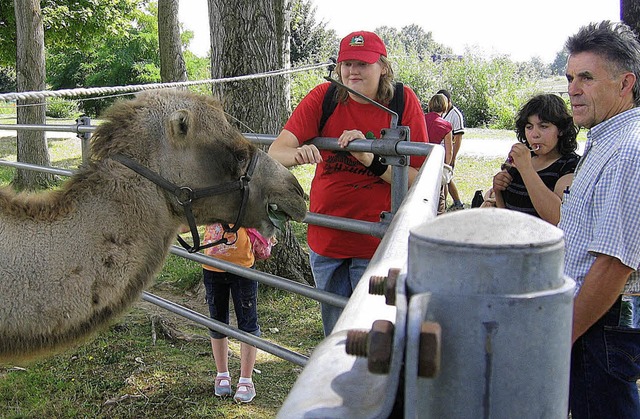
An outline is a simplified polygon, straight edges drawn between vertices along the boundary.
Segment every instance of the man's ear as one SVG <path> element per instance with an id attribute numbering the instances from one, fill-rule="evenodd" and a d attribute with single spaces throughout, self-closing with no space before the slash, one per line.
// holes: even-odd
<path id="1" fill-rule="evenodd" d="M 630 72 L 623 74 L 623 77 L 621 85 L 621 94 L 627 94 L 629 93 L 633 95 L 633 88 L 638 81 L 635 74 L 631 72 Z"/>

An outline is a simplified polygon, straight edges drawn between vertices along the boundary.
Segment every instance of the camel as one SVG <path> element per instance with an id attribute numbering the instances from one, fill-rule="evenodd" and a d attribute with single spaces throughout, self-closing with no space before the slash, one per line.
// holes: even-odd
<path id="1" fill-rule="evenodd" d="M 274 220 L 283 218 L 301 220 L 307 212 L 302 189 L 293 175 L 284 167 L 253 145 L 228 123 L 219 102 L 210 97 L 175 90 L 148 91 L 115 104 L 108 110 L 92 137 L 90 157 L 59 189 L 31 194 L 17 194 L 9 188 L 0 189 L 0 362 L 28 360 L 42 357 L 81 343 L 132 305 L 160 270 L 179 229 L 191 217 L 198 225 L 218 222 L 256 228 L 267 237 L 275 232 Z M 217 190 L 217 195 L 198 194 L 209 189 Z M 133 170 L 124 163 L 138 164 L 143 169 Z M 152 173 L 161 181 L 152 181 L 144 172 Z M 224 188 L 244 183 L 248 188 Z M 178 193 L 170 188 L 173 184 L 179 187 Z"/>

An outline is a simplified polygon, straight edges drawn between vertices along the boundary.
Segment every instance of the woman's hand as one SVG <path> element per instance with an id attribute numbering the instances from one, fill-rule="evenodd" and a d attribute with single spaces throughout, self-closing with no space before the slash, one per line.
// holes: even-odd
<path id="1" fill-rule="evenodd" d="M 321 162 L 322 158 L 319 149 L 315 145 L 309 144 L 305 144 L 296 148 L 294 156 L 297 165 L 304 164 L 316 164 Z"/>
<path id="2" fill-rule="evenodd" d="M 341 148 L 345 148 L 352 141 L 358 139 L 367 139 L 362 132 L 358 130 L 345 130 L 338 139 L 338 144 Z"/>
<path id="3" fill-rule="evenodd" d="M 345 130 L 338 139 L 338 145 L 342 148 L 347 147 L 350 142 L 354 140 L 361 139 L 367 139 L 362 132 L 358 130 Z M 366 167 L 370 166 L 373 160 L 373 153 L 367 152 L 358 152 L 350 151 L 351 155 L 353 156 L 361 163 Z"/>
<path id="4" fill-rule="evenodd" d="M 517 168 L 521 171 L 523 169 L 527 167 L 532 167 L 531 156 L 531 151 L 528 147 L 521 143 L 517 143 L 512 146 L 509 156 L 512 160 L 512 165 Z"/>
<path id="5" fill-rule="evenodd" d="M 500 192 L 505 190 L 509 186 L 513 179 L 511 175 L 506 170 L 502 170 L 496 174 L 493 178 L 493 188 L 494 192 Z"/>
<path id="6" fill-rule="evenodd" d="M 300 145 L 296 136 L 290 131 L 283 129 L 279 135 L 274 141 L 269 148 L 268 154 L 282 164 L 287 167 L 303 164 L 316 164 L 322 162 L 322 158 L 320 152 L 316 146 L 309 144 Z"/>

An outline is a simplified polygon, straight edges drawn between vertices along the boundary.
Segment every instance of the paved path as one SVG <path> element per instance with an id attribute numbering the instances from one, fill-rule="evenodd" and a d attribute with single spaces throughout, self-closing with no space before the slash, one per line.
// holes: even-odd
<path id="1" fill-rule="evenodd" d="M 493 158 L 502 157 L 506 158 L 515 140 L 505 139 L 498 139 L 476 138 L 464 136 L 459 154 L 468 157 L 478 157 Z"/>
<path id="2" fill-rule="evenodd" d="M 470 136 L 464 135 L 462 145 L 459 154 L 463 156 L 474 157 L 494 158 L 501 157 L 506 158 L 512 146 L 517 140 L 511 139 L 473 138 L 473 132 Z M 584 148 L 584 142 L 579 142 L 577 153 L 582 156 Z"/>

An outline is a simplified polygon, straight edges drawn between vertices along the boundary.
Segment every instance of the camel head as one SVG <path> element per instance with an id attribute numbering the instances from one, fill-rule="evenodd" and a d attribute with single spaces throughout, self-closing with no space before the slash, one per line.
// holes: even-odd
<path id="1" fill-rule="evenodd" d="M 296 179 L 286 168 L 253 145 L 226 120 L 221 104 L 210 97 L 192 94 L 184 91 L 165 90 L 141 93 L 136 99 L 115 105 L 106 116 L 108 121 L 97 129 L 92 147 L 93 159 L 102 159 L 124 154 L 180 189 L 181 192 L 167 198 L 172 212 L 185 223 L 190 211 L 198 224 L 221 223 L 237 223 L 242 226 L 256 228 L 265 236 L 274 235 L 278 218 L 302 220 L 306 212 L 302 189 Z M 130 129 L 129 138 L 135 137 L 136 142 L 116 143 L 109 141 L 115 137 L 122 138 L 120 132 Z M 123 124 L 123 113 L 129 116 L 128 122 Z M 238 187 L 243 181 L 248 190 Z M 189 208 L 185 208 L 184 202 L 188 200 Z M 166 190 L 167 194 L 171 196 L 172 190 Z"/>

